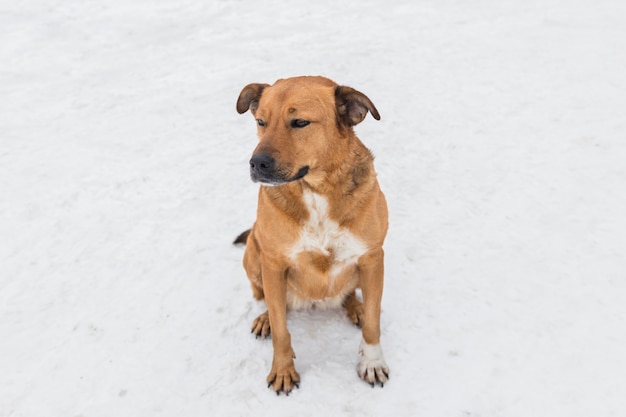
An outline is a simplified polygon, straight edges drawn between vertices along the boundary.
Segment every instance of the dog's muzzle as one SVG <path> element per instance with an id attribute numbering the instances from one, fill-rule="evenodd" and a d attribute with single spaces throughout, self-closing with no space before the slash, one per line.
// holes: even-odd
<path id="1" fill-rule="evenodd" d="M 250 172 L 251 178 L 254 182 L 258 182 L 269 185 L 280 185 L 289 182 L 298 180 L 304 177 L 308 173 L 309 167 L 307 166 L 301 167 L 294 176 L 290 177 L 288 172 L 280 169 L 277 164 L 275 158 L 268 154 L 254 154 L 250 161 Z"/>

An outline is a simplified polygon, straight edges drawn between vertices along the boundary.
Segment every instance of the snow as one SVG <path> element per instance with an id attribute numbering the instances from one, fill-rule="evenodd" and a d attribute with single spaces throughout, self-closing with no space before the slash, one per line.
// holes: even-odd
<path id="1" fill-rule="evenodd" d="M 626 5 L 618 0 L 486 1 L 310 1 L 305 4 L 270 1 L 133 1 L 27 0 L 0 4 L 0 417 L 67 416 L 202 416 L 206 415 L 337 416 L 623 416 L 626 380 L 626 218 Z M 390 206 L 390 231 L 385 244 L 386 273 L 381 342 L 392 377 L 384 388 L 371 389 L 356 376 L 360 335 L 341 311 L 306 311 L 289 314 L 289 325 L 302 385 L 287 398 L 273 395 L 264 382 L 271 364 L 271 341 L 258 341 L 249 334 L 252 321 L 265 307 L 253 299 L 241 263 L 242 251 L 230 242 L 254 221 L 257 186 L 249 180 L 247 162 L 256 141 L 253 119 L 236 114 L 235 101 L 243 85 L 308 74 L 326 76 L 368 94 L 382 115 L 380 123 L 369 117 L 355 130 L 376 155 L 376 167 Z"/>

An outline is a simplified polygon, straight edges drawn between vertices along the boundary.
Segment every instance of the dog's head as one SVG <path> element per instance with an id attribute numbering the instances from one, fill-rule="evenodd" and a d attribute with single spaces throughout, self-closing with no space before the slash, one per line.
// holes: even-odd
<path id="1" fill-rule="evenodd" d="M 236 105 L 237 110 L 241 115 L 249 109 L 257 121 L 259 141 L 250 161 L 251 180 L 268 185 L 281 185 L 329 169 L 329 161 L 336 161 L 341 154 L 339 150 L 351 132 L 353 126 L 361 122 L 369 111 L 375 119 L 380 120 L 379 113 L 367 96 L 352 88 L 338 85 L 331 80 L 321 77 L 298 77 L 279 80 L 274 85 L 262 84 L 248 84 L 241 92 Z"/>

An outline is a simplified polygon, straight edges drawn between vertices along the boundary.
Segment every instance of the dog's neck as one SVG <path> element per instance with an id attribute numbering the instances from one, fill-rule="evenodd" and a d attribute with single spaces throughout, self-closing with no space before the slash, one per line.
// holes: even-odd
<path id="1" fill-rule="evenodd" d="M 329 203 L 330 216 L 335 219 L 348 219 L 352 217 L 352 212 L 356 213 L 358 207 L 366 202 L 362 201 L 372 195 L 371 189 L 377 186 L 376 175 L 374 171 L 372 153 L 354 136 L 355 140 L 350 146 L 350 151 L 345 154 L 350 156 L 339 165 L 325 171 L 313 170 L 302 179 L 279 186 L 270 187 L 262 186 L 261 193 L 268 199 L 268 203 L 279 206 L 281 211 L 289 215 L 297 221 L 305 220 L 309 215 L 303 200 L 304 192 L 311 192 L 325 197 Z"/>
<path id="2" fill-rule="evenodd" d="M 295 202 L 302 202 L 304 193 L 308 191 L 323 196 L 328 200 L 332 217 L 337 218 L 351 218 L 350 213 L 364 203 L 363 199 L 371 195 L 371 189 L 378 186 L 373 163 L 374 157 L 368 148 L 364 146 L 354 133 L 350 132 L 348 136 L 343 138 L 346 148 L 342 150 L 341 154 L 346 156 L 341 162 L 334 166 L 326 165 L 325 169 L 313 168 L 302 179 L 278 186 L 262 186 L 260 191 L 268 203 L 278 206 L 283 211 L 298 221 L 309 216 L 304 203 L 299 204 Z"/>
<path id="3" fill-rule="evenodd" d="M 353 134 L 346 138 L 346 150 L 341 153 L 347 157 L 342 159 L 339 163 L 333 166 L 327 166 L 325 170 L 318 170 L 314 169 L 306 176 L 301 180 L 302 186 L 314 192 L 332 199 L 344 199 L 353 196 L 360 187 L 367 186 L 375 177 L 373 163 L 373 156 L 369 150 L 364 146 L 356 136 Z"/>

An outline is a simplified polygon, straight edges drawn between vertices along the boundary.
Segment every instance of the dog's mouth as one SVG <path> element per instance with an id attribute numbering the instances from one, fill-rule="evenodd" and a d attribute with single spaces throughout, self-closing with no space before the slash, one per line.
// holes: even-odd
<path id="1" fill-rule="evenodd" d="M 276 171 L 270 172 L 257 170 L 251 167 L 251 178 L 253 182 L 257 182 L 264 185 L 273 186 L 277 186 L 302 179 L 309 171 L 309 167 L 308 165 L 299 169 L 296 174 L 290 177 L 286 175 L 280 171 Z"/>
<path id="2" fill-rule="evenodd" d="M 309 171 L 309 167 L 308 165 L 301 167 L 294 175 L 290 175 L 293 171 L 292 166 L 279 164 L 277 160 L 273 156 L 268 153 L 258 153 L 253 155 L 250 161 L 250 173 L 252 181 L 261 183 L 265 185 L 280 185 L 298 180 L 304 177 Z"/>
<path id="3" fill-rule="evenodd" d="M 308 165 L 299 169 L 299 170 L 296 174 L 290 181 L 294 181 L 298 180 L 302 178 L 307 174 L 309 170 L 309 166 Z"/>

